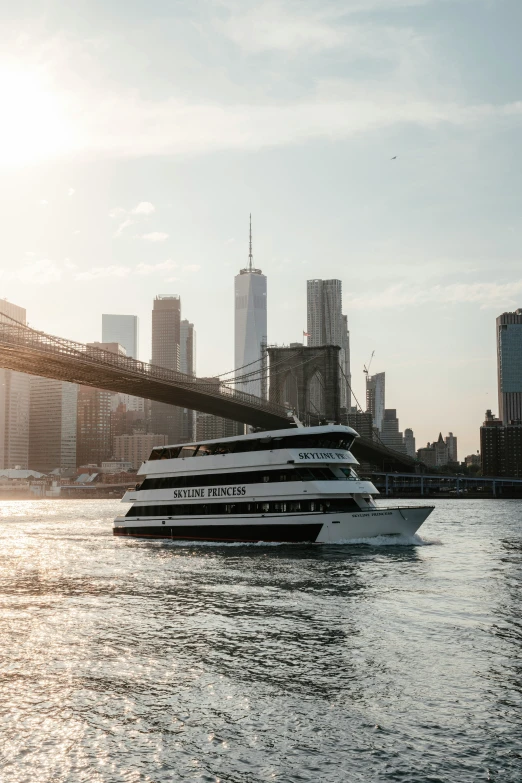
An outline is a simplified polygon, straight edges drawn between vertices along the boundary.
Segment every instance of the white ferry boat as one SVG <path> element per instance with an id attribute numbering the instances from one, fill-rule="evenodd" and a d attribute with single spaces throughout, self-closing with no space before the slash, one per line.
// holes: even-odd
<path id="1" fill-rule="evenodd" d="M 358 434 L 348 426 L 328 425 L 261 432 L 218 440 L 154 448 L 148 461 L 144 462 L 137 474 L 144 478 L 135 490 L 126 492 L 122 502 L 132 503 L 127 513 L 114 521 L 114 535 L 119 536 L 226 542 L 300 542 L 331 543 L 383 535 L 414 534 L 431 512 L 434 506 L 388 508 L 376 505 L 373 498 L 379 492 L 371 482 L 359 479 L 354 467 L 359 464 L 349 449 Z"/>

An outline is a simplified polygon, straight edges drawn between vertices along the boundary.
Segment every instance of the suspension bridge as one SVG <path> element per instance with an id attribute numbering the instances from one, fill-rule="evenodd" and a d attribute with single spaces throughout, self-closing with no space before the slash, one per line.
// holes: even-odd
<path id="1" fill-rule="evenodd" d="M 292 412 L 288 407 L 244 392 L 214 378 L 200 378 L 146 363 L 99 348 L 51 335 L 15 321 L 4 315 L 0 320 L 0 367 L 25 373 L 131 395 L 219 416 L 264 429 L 282 429 L 293 425 Z M 357 458 L 379 466 L 386 470 L 413 470 L 416 463 L 409 458 L 368 439 L 358 438 L 352 451 Z M 311 415 L 311 422 L 318 417 Z"/>

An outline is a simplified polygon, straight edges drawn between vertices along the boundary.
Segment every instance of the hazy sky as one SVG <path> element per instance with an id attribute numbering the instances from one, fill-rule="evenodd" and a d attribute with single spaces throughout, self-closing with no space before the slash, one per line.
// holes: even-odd
<path id="1" fill-rule="evenodd" d="M 459 437 L 459 457 L 478 449 L 478 430 L 488 406 L 496 410 L 495 316 L 522 305 L 521 239 L 522 153 L 522 3 L 517 0 L 116 0 L 18 1 L 0 9 L 0 121 L 1 295 L 26 308 L 32 326 L 81 341 L 100 339 L 102 312 L 139 314 L 142 360 L 150 358 L 150 312 L 154 294 L 180 293 L 183 316 L 196 323 L 199 375 L 217 374 L 233 368 L 233 276 L 248 258 L 248 212 L 253 213 L 255 263 L 268 275 L 269 343 L 300 341 L 306 325 L 306 279 L 341 277 L 351 332 L 353 387 L 364 403 L 363 365 L 375 349 L 372 371 L 387 371 L 387 407 L 397 407 L 401 428 L 413 427 L 419 446 L 451 430 Z"/>

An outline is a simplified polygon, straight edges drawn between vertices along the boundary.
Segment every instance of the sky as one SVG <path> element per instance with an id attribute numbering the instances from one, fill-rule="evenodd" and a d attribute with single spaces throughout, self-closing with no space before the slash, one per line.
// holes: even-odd
<path id="1" fill-rule="evenodd" d="M 522 21 L 521 0 L 114 0 L 20 1 L 0 7 L 0 211 L 0 296 L 26 308 L 31 326 L 82 342 L 100 340 L 102 312 L 138 314 L 140 321 L 140 359 L 150 360 L 151 305 L 156 294 L 180 294 L 183 316 L 196 324 L 198 375 L 221 374 L 233 368 L 233 279 L 248 257 L 248 216 L 252 212 L 254 262 L 268 277 L 268 340 L 275 345 L 301 340 L 306 326 L 306 279 L 340 277 L 351 336 L 353 389 L 364 408 L 364 367 L 375 350 L 371 372 L 386 371 L 386 407 L 397 409 L 401 428 L 412 427 L 419 447 L 452 430 L 459 439 L 459 458 L 477 450 L 486 407 L 497 413 L 495 317 L 522 305 L 522 143 L 522 54 L 519 37 Z"/>

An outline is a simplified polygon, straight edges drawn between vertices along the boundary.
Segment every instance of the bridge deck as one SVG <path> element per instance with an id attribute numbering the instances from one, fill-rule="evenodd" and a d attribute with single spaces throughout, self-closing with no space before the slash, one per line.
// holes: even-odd
<path id="1" fill-rule="evenodd" d="M 122 356 L 103 350 L 53 336 L 22 326 L 0 322 L 0 366 L 26 373 L 123 393 L 216 415 L 267 429 L 287 427 L 289 423 L 289 414 L 284 407 L 252 395 L 205 380 Z"/>
<path id="2" fill-rule="evenodd" d="M 213 379 L 202 379 L 142 362 L 101 349 L 47 334 L 8 320 L 6 315 L 0 318 L 0 367 L 30 374 L 118 392 L 220 416 L 264 429 L 285 428 L 293 424 L 289 410 L 283 406 L 226 386 Z M 357 458 L 387 469 L 399 468 L 414 470 L 415 461 L 365 438 L 358 438 L 354 444 L 353 453 Z"/>

